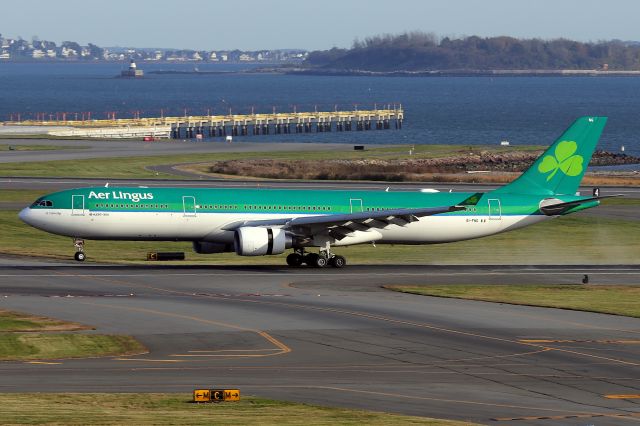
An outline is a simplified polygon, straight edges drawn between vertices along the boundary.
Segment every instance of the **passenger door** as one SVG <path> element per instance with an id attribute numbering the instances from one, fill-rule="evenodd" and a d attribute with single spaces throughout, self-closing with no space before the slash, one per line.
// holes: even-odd
<path id="1" fill-rule="evenodd" d="M 72 210 L 71 214 L 74 216 L 84 216 L 85 214 L 85 204 L 84 195 L 72 195 Z"/>
<path id="2" fill-rule="evenodd" d="M 197 213 L 196 210 L 196 206 L 195 197 L 193 196 L 183 196 L 183 206 L 184 216 L 187 217 L 195 217 Z"/>
<path id="3" fill-rule="evenodd" d="M 501 204 L 499 199 L 490 199 L 488 200 L 489 208 L 489 220 L 502 220 L 501 209 Z"/>
<path id="4" fill-rule="evenodd" d="M 351 198 L 350 201 L 350 207 L 351 213 L 359 213 L 364 211 L 363 208 L 363 204 L 362 199 L 357 199 Z"/>

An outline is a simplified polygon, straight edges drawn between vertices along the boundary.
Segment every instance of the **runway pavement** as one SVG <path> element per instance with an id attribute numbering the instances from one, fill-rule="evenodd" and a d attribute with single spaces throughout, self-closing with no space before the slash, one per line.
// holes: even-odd
<path id="1" fill-rule="evenodd" d="M 257 188 L 324 189 L 383 190 L 414 191 L 424 189 L 436 189 L 440 191 L 448 191 L 481 192 L 491 190 L 503 185 L 463 183 L 384 182 L 358 181 L 298 181 L 276 180 L 234 179 L 121 179 L 54 177 L 0 177 L 0 189 L 40 189 L 52 191 L 90 186 L 104 186 L 107 182 L 111 186 L 181 187 L 218 188 Z M 640 187 L 614 186 L 606 186 L 601 188 L 601 195 L 607 195 L 620 194 L 628 198 L 640 198 Z M 580 192 L 586 195 L 591 194 L 593 187 L 589 186 L 579 187 Z"/>
<path id="2" fill-rule="evenodd" d="M 24 151 L 0 151 L 0 163 L 5 163 L 102 158 L 144 156 L 177 155 L 209 153 L 238 152 L 310 151 L 329 150 L 353 150 L 353 145 L 347 144 L 326 144 L 298 142 L 267 142 L 257 139 L 248 142 L 246 137 L 242 142 L 237 139 L 230 144 L 223 141 L 203 142 L 197 142 L 193 140 L 166 140 L 153 142 L 129 141 L 65 140 L 31 139 L 0 139 L 0 144 L 16 146 L 29 145 L 49 146 L 53 148 L 64 145 L 65 149 L 60 149 Z M 383 144 L 375 147 L 384 147 Z"/>
<path id="3" fill-rule="evenodd" d="M 24 311 L 94 325 L 99 333 L 132 334 L 147 346 L 150 353 L 131 357 L 78 360 L 55 360 L 45 364 L 0 362 L 0 391 L 185 392 L 201 386 L 239 387 L 243 393 L 275 398 L 497 424 L 585 424 L 612 425 L 640 419 L 640 399 L 610 399 L 607 395 L 640 395 L 640 319 L 580 312 L 417 296 L 390 292 L 379 287 L 383 284 L 422 283 L 474 283 L 478 282 L 575 283 L 587 272 L 594 284 L 627 283 L 640 285 L 640 266 L 509 267 L 359 266 L 343 270 L 290 269 L 277 267 L 242 267 L 104 266 L 0 257 L 0 308 Z"/>

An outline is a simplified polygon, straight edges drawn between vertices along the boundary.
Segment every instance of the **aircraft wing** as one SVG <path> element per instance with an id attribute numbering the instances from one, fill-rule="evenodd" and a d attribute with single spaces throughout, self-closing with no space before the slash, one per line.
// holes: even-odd
<path id="1" fill-rule="evenodd" d="M 247 226 L 263 227 L 274 226 L 289 230 L 296 235 L 308 236 L 324 232 L 339 240 L 356 231 L 366 231 L 373 228 L 383 228 L 391 224 L 402 226 L 415 221 L 420 217 L 456 211 L 465 210 L 467 207 L 455 205 L 442 207 L 394 209 L 341 214 L 317 215 L 267 220 L 240 221 L 229 224 L 222 229 L 227 230 L 233 230 Z"/>

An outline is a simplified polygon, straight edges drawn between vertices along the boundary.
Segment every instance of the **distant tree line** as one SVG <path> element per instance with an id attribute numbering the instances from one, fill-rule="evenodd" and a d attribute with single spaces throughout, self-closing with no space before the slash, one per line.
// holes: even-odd
<path id="1" fill-rule="evenodd" d="M 448 37 L 440 38 L 431 33 L 409 32 L 397 35 L 379 35 L 355 41 L 350 49 L 335 48 L 328 50 L 310 52 L 305 63 L 310 66 L 331 69 L 352 69 L 372 71 L 465 70 L 526 69 L 601 69 L 606 66 L 611 70 L 640 70 L 640 44 L 616 40 L 588 43 L 564 39 L 545 40 L 539 39 L 521 39 L 504 36 L 483 38 L 476 36 L 454 39 Z"/>

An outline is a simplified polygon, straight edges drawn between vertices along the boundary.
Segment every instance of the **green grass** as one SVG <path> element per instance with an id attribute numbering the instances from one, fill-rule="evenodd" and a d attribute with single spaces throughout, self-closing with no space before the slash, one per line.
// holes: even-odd
<path id="1" fill-rule="evenodd" d="M 0 361 L 6 361 L 48 359 L 77 358 L 130 354 L 144 352 L 145 348 L 130 336 L 88 334 L 81 334 L 58 331 L 67 331 L 89 329 L 90 327 L 75 323 L 37 316 L 8 311 L 0 311 Z"/>
<path id="2" fill-rule="evenodd" d="M 121 355 L 145 352 L 145 348 L 130 336 L 89 334 L 59 333 L 10 333 L 2 332 L 0 336 L 0 360 L 6 361 L 11 360 L 30 360 L 80 358 Z"/>
<path id="3" fill-rule="evenodd" d="M 373 148 L 363 151 L 338 150 L 274 152 L 190 154 L 166 156 L 86 159 L 81 161 L 73 160 L 15 163 L 8 163 L 0 164 L 0 176 L 17 176 L 54 177 L 58 176 L 120 178 L 148 178 L 174 176 L 166 174 L 161 174 L 145 169 L 149 166 L 182 163 L 198 163 L 237 159 L 273 159 L 292 160 L 380 158 L 390 159 L 403 158 L 409 158 L 407 145 L 387 148 Z M 489 146 L 419 145 L 411 158 L 432 158 L 453 155 L 460 153 L 477 152 L 489 150 L 493 152 L 497 152 L 515 149 L 496 146 Z M 538 150 L 542 148 L 533 146 L 521 146 L 517 150 Z M 184 151 L 188 150 L 187 144 Z"/>
<path id="4" fill-rule="evenodd" d="M 358 264 L 555 264 L 636 264 L 640 262 L 640 221 L 610 219 L 597 216 L 589 216 L 578 213 L 515 231 L 474 240 L 447 244 L 412 246 L 366 245 L 336 248 L 336 253 L 346 256 L 349 263 Z M 87 241 L 85 248 L 89 261 L 125 263 L 144 262 L 148 251 L 185 251 L 188 263 L 210 264 L 214 265 L 227 264 L 285 264 L 284 255 L 257 257 L 243 257 L 230 253 L 210 255 L 199 255 L 192 252 L 190 243 L 158 242 Z M 18 210 L 0 210 L 0 253 L 71 259 L 74 252 L 71 238 L 52 235 L 26 225 L 17 218 Z"/>
<path id="5" fill-rule="evenodd" d="M 42 145 L 16 145 L 0 144 L 0 151 L 8 151 L 12 150 L 17 151 L 39 151 L 54 150 L 77 149 L 85 149 L 89 147 L 85 146 L 64 146 Z"/>
<path id="6" fill-rule="evenodd" d="M 601 203 L 602 206 L 640 206 L 640 198 L 631 198 L 618 197 L 614 198 L 610 198 L 602 200 Z M 639 213 L 638 212 L 640 218 L 640 211 Z"/>
<path id="7" fill-rule="evenodd" d="M 397 425 L 449 425 L 453 426 L 470 425 L 471 423 L 449 421 L 339 408 L 333 408 L 245 396 L 240 401 L 214 404 L 189 404 L 190 394 L 64 394 L 38 393 L 36 394 L 0 394 L 0 405 L 2 409 L 2 422 L 6 424 L 54 424 L 77 425 L 95 424 L 106 425 L 138 424 L 171 425 L 179 424 L 202 425 L 217 424 L 221 425 L 248 424 L 273 425 L 360 425 L 364 424 L 376 426 Z"/>
<path id="8" fill-rule="evenodd" d="M 24 202 L 25 206 L 31 203 L 41 196 L 51 192 L 50 190 L 33 190 L 11 189 L 0 189 L 0 202 L 10 202 L 14 203 L 19 202 Z"/>
<path id="9" fill-rule="evenodd" d="M 67 322 L 49 318 L 29 315 L 16 312 L 0 310 L 0 332 L 29 331 L 43 331 L 58 330 L 62 329 L 71 330 L 87 329 L 88 327 L 79 324 Z"/>
<path id="10" fill-rule="evenodd" d="M 628 316 L 633 317 L 640 317 L 640 287 L 636 286 L 552 285 L 456 285 L 410 286 L 393 285 L 385 287 L 396 291 L 431 296 L 457 298 L 515 304 L 568 309 Z"/>

